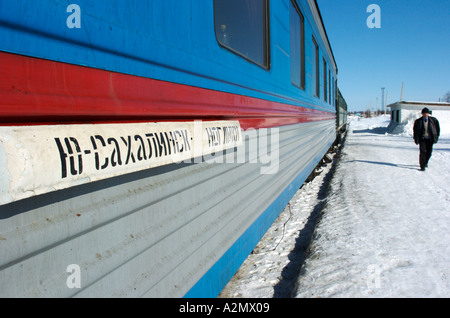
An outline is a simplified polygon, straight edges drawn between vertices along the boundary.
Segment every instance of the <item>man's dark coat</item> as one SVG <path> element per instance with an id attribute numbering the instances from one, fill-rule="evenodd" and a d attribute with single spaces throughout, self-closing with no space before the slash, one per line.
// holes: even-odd
<path id="1" fill-rule="evenodd" d="M 428 133 L 433 143 L 437 143 L 440 135 L 440 128 L 438 120 L 434 117 L 429 116 L 428 118 L 429 122 L 428 127 Z M 423 117 L 422 117 L 415 120 L 413 130 L 413 134 L 415 143 L 418 144 L 423 140 L 424 132 L 424 121 Z"/>

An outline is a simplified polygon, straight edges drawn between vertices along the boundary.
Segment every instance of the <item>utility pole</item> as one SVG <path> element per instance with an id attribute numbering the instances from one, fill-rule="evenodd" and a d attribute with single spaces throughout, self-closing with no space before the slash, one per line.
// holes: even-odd
<path id="1" fill-rule="evenodd" d="M 386 108 L 385 107 L 384 94 L 385 87 L 383 87 L 381 88 L 382 92 L 382 100 L 381 98 L 382 105 L 382 109 Z"/>
<path id="2" fill-rule="evenodd" d="M 387 113 L 387 103 L 388 95 L 388 91 L 386 91 L 386 96 L 385 105 L 384 112 L 386 116 Z"/>
<path id="3" fill-rule="evenodd" d="M 400 101 L 402 101 L 403 95 L 404 86 L 404 82 L 402 82 L 402 86 L 401 91 Z"/>

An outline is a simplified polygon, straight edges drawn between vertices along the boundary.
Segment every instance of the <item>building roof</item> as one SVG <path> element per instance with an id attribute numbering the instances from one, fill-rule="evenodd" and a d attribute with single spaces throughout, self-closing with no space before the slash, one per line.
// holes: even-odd
<path id="1" fill-rule="evenodd" d="M 399 101 L 386 106 L 388 107 L 404 105 L 407 106 L 427 106 L 440 107 L 438 106 L 450 107 L 450 103 L 446 102 L 438 102 L 430 101 L 432 102 L 422 101 Z"/>

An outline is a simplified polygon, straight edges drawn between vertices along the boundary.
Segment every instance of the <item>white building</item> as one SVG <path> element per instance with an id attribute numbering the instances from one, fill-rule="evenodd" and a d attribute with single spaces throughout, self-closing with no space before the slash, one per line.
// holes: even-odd
<path id="1" fill-rule="evenodd" d="M 426 107 L 431 111 L 431 115 L 439 119 L 442 118 L 450 118 L 450 103 L 444 102 L 431 102 L 409 101 L 400 101 L 386 106 L 391 108 L 391 121 L 400 124 L 406 124 L 408 121 L 419 118 L 421 115 L 421 110 Z"/>

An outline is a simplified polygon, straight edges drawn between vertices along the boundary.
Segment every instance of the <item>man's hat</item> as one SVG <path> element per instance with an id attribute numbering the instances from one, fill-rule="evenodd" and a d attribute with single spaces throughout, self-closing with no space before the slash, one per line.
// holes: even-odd
<path id="1" fill-rule="evenodd" d="M 429 109 L 425 107 L 426 108 L 423 108 L 421 113 L 423 114 L 426 113 L 430 114 L 431 113 Z"/>

